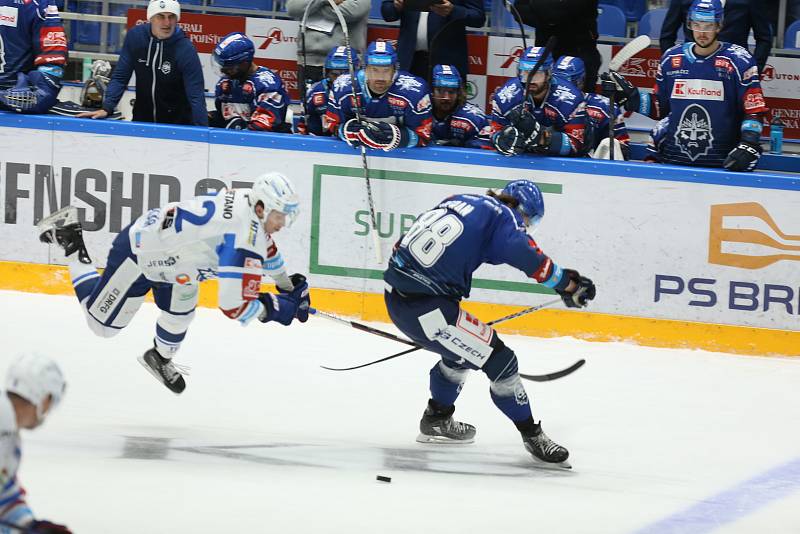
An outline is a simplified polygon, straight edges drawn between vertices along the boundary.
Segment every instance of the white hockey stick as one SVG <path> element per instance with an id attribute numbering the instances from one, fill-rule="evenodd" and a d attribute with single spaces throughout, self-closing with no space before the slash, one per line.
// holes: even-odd
<path id="1" fill-rule="evenodd" d="M 372 226 L 373 246 L 376 261 L 379 265 L 383 265 L 383 258 L 378 226 L 373 197 L 365 146 L 362 144 L 360 148 L 367 193 L 368 206 L 370 214 Z M 338 19 L 343 31 L 347 53 L 348 68 L 351 81 L 351 86 L 353 102 L 352 103 L 356 118 L 359 124 L 363 124 L 360 109 L 359 101 L 355 90 L 356 78 L 352 60 L 352 53 L 347 24 L 335 0 L 328 0 Z"/>
<path id="2" fill-rule="evenodd" d="M 650 37 L 647 35 L 640 35 L 626 44 L 610 61 L 608 67 L 610 71 L 618 71 L 622 66 L 627 61 L 637 54 L 650 46 L 652 42 Z"/>

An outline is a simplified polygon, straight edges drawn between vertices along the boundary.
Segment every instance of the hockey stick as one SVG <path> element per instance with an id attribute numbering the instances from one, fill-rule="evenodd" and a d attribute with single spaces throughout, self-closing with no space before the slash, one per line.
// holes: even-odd
<path id="1" fill-rule="evenodd" d="M 527 43 L 526 36 L 524 28 L 521 17 L 519 13 L 514 4 L 509 1 L 511 0 L 503 0 L 504 5 L 508 11 L 512 14 L 512 16 L 519 27 L 523 44 L 523 54 L 527 47 Z"/>
<path id="2" fill-rule="evenodd" d="M 306 43 L 305 36 L 307 19 L 311 6 L 317 2 L 317 0 L 309 0 L 304 10 L 300 24 L 301 48 L 302 57 L 303 79 L 300 80 L 301 86 L 301 109 L 302 107 L 304 121 L 308 124 L 308 112 L 306 106 L 306 101 L 307 93 L 309 88 L 307 70 Z"/>
<path id="3" fill-rule="evenodd" d="M 366 185 L 368 204 L 372 227 L 373 245 L 376 261 L 379 265 L 383 265 L 383 258 L 376 214 L 370 178 L 365 146 L 361 144 L 360 149 L 365 181 Z M 352 104 L 358 124 L 363 124 L 360 108 L 360 99 L 358 99 L 355 87 L 356 83 L 356 78 L 352 60 L 352 50 L 350 44 L 348 27 L 339 7 L 334 0 L 328 0 L 342 27 L 347 53 L 347 60 L 351 84 Z"/>
<path id="4" fill-rule="evenodd" d="M 309 313 L 315 315 L 348 325 L 356 329 L 376 335 L 415 347 L 414 351 L 421 347 L 414 342 L 388 332 L 381 330 L 344 318 L 313 308 L 309 308 Z"/>
<path id="5" fill-rule="evenodd" d="M 552 53 L 557 43 L 557 39 L 555 36 L 551 36 L 546 43 L 543 53 L 537 61 L 532 70 L 527 74 L 524 91 L 523 106 L 527 108 L 531 81 L 533 77 L 538 71 L 544 62 Z"/>
<path id="6" fill-rule="evenodd" d="M 647 48 L 651 45 L 651 38 L 647 35 L 640 35 L 626 44 L 609 62 L 609 71 L 618 71 L 624 63 L 640 52 Z M 615 140 L 614 131 L 616 124 L 616 114 L 614 111 L 614 94 L 617 88 L 615 83 L 609 84 L 603 81 L 602 88 L 602 93 L 609 98 L 609 130 L 608 134 L 609 148 L 609 160 L 613 161 L 615 158 Z"/>
<path id="7" fill-rule="evenodd" d="M 320 366 L 326 370 L 337 371 L 345 371 L 357 369 L 365 367 L 385 361 L 422 349 L 423 347 L 415 343 L 386 332 L 344 319 L 322 312 L 324 316 L 342 322 L 348 323 L 355 328 L 372 333 L 411 345 L 414 347 L 390 356 L 353 367 L 343 368 L 333 368 L 324 366 Z M 530 307 L 487 323 L 487 325 L 493 325 L 508 321 L 553 305 L 561 301 L 561 299 L 556 299 L 536 306 Z M 310 313 L 320 313 L 315 310 Z"/>

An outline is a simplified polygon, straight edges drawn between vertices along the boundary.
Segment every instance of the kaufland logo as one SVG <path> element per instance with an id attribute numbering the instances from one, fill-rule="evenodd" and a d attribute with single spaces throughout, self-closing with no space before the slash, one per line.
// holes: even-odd
<path id="1" fill-rule="evenodd" d="M 271 44 L 292 43 L 296 43 L 297 39 L 296 37 L 285 36 L 283 32 L 280 28 L 274 27 L 267 32 L 267 35 L 254 35 L 254 37 L 265 39 L 259 46 L 259 50 L 266 50 Z"/>
<path id="2" fill-rule="evenodd" d="M 716 100 L 720 101 L 724 100 L 724 89 L 722 83 L 719 81 L 694 79 L 690 80 L 679 79 L 674 82 L 671 97 L 679 99 L 693 99 Z"/>

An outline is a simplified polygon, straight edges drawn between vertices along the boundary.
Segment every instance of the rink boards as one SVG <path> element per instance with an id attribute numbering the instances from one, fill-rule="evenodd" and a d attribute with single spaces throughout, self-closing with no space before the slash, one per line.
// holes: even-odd
<path id="1" fill-rule="evenodd" d="M 514 178 L 535 179 L 545 193 L 546 215 L 535 236 L 540 247 L 560 265 L 580 270 L 595 281 L 599 295 L 587 311 L 544 310 L 507 323 L 501 330 L 541 336 L 571 335 L 592 340 L 627 340 L 651 346 L 692 347 L 739 353 L 800 355 L 800 182 L 793 176 L 762 173 L 738 174 L 678 167 L 552 158 L 505 158 L 492 152 L 445 148 L 403 150 L 389 155 L 370 152 L 369 163 L 384 261 L 398 237 L 411 225 L 418 214 L 455 192 L 481 193 Z M 115 234 L 148 208 L 228 186 L 246 187 L 257 174 L 274 169 L 290 175 L 302 199 L 302 211 L 294 226 L 275 236 L 290 271 L 309 272 L 315 306 L 370 320 L 387 320 L 382 298 L 381 266 L 375 260 L 360 154 L 338 141 L 306 137 L 0 114 L 0 193 L 3 209 L 0 240 L 0 289 L 70 294 L 69 276 L 45 246 L 38 243 L 34 224 L 44 215 L 70 202 L 82 209 L 87 247 L 100 266 Z M 485 266 L 476 272 L 469 307 L 486 321 L 553 298 L 551 293 L 508 266 Z M 215 306 L 214 283 L 203 282 L 203 304 Z"/>

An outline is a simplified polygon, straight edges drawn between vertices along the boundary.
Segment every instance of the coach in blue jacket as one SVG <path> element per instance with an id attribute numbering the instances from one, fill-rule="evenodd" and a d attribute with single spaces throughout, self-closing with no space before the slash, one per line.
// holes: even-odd
<path id="1" fill-rule="evenodd" d="M 120 56 L 104 96 L 102 109 L 78 115 L 78 117 L 105 118 L 116 108 L 130 80 L 132 73 L 136 74 L 136 93 L 133 111 L 133 121 L 208 126 L 203 73 L 197 52 L 188 38 L 177 25 L 180 18 L 180 4 L 175 0 L 150 0 L 147 12 L 149 23 L 134 27 L 127 33 Z"/>
<path id="2" fill-rule="evenodd" d="M 466 33 L 466 27 L 482 28 L 485 21 L 485 12 L 482 0 L 433 0 L 428 11 L 415 10 L 403 0 L 382 0 L 381 13 L 384 20 L 390 22 L 400 19 L 400 30 L 398 42 L 398 53 L 399 69 L 408 71 L 429 81 L 431 67 L 438 64 L 455 65 L 462 75 L 462 79 L 466 80 L 468 68 L 468 55 Z M 416 1 L 414 5 L 427 3 Z"/>

